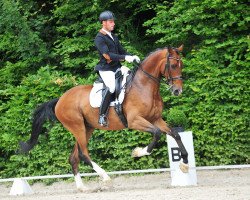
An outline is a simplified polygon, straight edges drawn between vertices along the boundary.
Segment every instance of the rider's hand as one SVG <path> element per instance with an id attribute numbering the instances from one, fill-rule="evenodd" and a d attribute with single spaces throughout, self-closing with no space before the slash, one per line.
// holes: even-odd
<path id="1" fill-rule="evenodd" d="M 134 60 L 135 59 L 134 56 L 126 55 L 125 58 L 126 61 L 130 63 L 132 63 Z"/>
<path id="2" fill-rule="evenodd" d="M 133 56 L 135 61 L 138 63 L 140 63 L 140 58 L 136 55 Z"/>
<path id="3" fill-rule="evenodd" d="M 125 58 L 126 61 L 130 63 L 133 63 L 131 62 L 136 61 L 138 64 L 140 62 L 140 58 L 138 56 L 134 55 L 135 56 L 126 55 Z"/>

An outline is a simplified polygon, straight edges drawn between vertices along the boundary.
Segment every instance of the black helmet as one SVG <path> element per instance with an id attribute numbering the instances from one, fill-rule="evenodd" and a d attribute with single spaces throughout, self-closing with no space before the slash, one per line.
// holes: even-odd
<path id="1" fill-rule="evenodd" d="M 100 22 L 112 19 L 114 20 L 115 18 L 115 14 L 114 16 L 113 12 L 109 11 L 105 11 L 101 13 L 99 17 L 99 20 Z"/>

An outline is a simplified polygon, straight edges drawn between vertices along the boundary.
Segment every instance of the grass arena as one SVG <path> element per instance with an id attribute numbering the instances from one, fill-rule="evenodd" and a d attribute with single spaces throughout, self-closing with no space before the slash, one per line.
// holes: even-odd
<path id="1" fill-rule="evenodd" d="M 4 183 L 0 183 L 0 200 L 9 200 L 13 199 L 24 200 L 75 200 L 80 199 L 97 200 L 118 200 L 143 200 L 147 199 L 164 200 L 166 199 L 177 200 L 183 199 L 188 200 L 204 200 L 208 199 L 213 200 L 246 200 L 250 199 L 250 169 L 248 166 L 247 168 L 237 169 L 204 170 L 197 170 L 197 178 L 198 182 L 197 186 L 175 187 L 171 186 L 171 181 L 170 172 L 153 173 L 149 174 L 127 175 L 115 175 L 111 176 L 112 180 L 112 186 L 103 186 L 99 178 L 94 177 L 87 180 L 83 178 L 85 183 L 89 189 L 89 191 L 84 193 L 78 191 L 75 186 L 73 179 L 68 179 L 64 180 L 60 179 L 51 185 L 46 185 L 43 183 L 36 183 L 30 186 L 34 192 L 34 194 L 22 196 L 10 196 L 9 194 L 12 182 Z"/>

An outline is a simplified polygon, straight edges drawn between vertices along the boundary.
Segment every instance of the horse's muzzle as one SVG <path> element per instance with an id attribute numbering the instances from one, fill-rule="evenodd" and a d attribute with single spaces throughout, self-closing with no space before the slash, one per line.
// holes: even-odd
<path id="1" fill-rule="evenodd" d="M 171 91 L 174 96 L 179 96 L 182 92 L 182 79 L 180 78 L 175 78 L 175 82 L 173 82 L 175 83 L 171 82 L 170 87 Z"/>
<path id="2" fill-rule="evenodd" d="M 179 96 L 182 92 L 182 88 L 173 88 L 172 90 L 172 94 L 176 96 Z"/>

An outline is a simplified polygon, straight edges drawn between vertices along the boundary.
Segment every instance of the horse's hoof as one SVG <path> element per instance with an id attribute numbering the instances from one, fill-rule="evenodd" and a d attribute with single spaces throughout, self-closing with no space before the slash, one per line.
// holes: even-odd
<path id="1" fill-rule="evenodd" d="M 131 156 L 135 158 L 136 157 L 140 157 L 140 152 L 143 150 L 141 149 L 143 148 L 137 147 L 132 151 L 132 155 Z"/>
<path id="2" fill-rule="evenodd" d="M 104 177 L 102 181 L 105 182 L 112 182 L 112 180 L 108 175 Z"/>
<path id="3" fill-rule="evenodd" d="M 181 161 L 179 167 L 183 173 L 188 173 L 189 169 L 189 165 L 182 162 Z"/>
<path id="4" fill-rule="evenodd" d="M 113 188 L 113 182 L 110 178 L 109 180 L 103 180 L 101 186 L 101 190 L 108 190 Z"/>
<path id="5" fill-rule="evenodd" d="M 80 186 L 76 188 L 78 189 L 77 190 L 80 192 L 86 193 L 90 193 L 91 191 L 88 187 L 84 186 Z"/>

